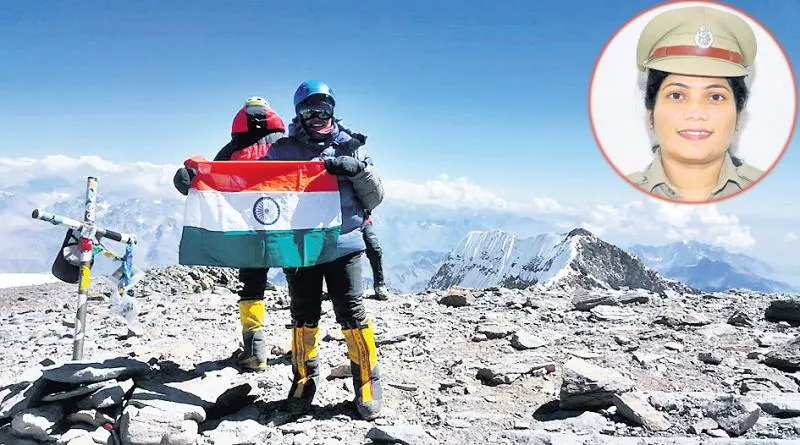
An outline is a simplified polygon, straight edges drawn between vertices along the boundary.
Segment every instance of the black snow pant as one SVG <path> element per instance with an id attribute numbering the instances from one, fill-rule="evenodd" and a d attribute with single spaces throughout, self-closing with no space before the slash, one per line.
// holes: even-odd
<path id="1" fill-rule="evenodd" d="M 270 268 L 240 268 L 238 278 L 243 284 L 243 289 L 239 291 L 240 301 L 245 300 L 258 300 L 264 298 L 264 293 L 266 288 L 267 276 Z"/>
<path id="2" fill-rule="evenodd" d="M 366 255 L 370 263 L 373 275 L 374 288 L 385 284 L 382 262 L 382 250 L 377 237 L 374 231 L 373 225 L 371 222 L 362 226 L 363 237 L 366 247 Z"/>
<path id="3" fill-rule="evenodd" d="M 317 326 L 321 317 L 322 291 L 323 278 L 327 286 L 327 292 L 333 306 L 336 320 L 344 328 L 356 328 L 366 319 L 366 312 L 363 302 L 363 291 L 361 261 L 363 252 L 356 252 L 344 256 L 334 261 L 314 266 L 302 268 L 288 268 L 283 270 L 286 275 L 291 303 L 290 308 L 292 319 L 295 326 Z"/>

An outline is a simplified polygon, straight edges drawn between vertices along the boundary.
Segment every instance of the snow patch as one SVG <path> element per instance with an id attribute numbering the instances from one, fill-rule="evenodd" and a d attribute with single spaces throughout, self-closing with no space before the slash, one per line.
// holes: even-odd
<path id="1" fill-rule="evenodd" d="M 49 273 L 0 273 L 0 288 L 6 288 L 28 286 L 52 283 L 59 282 L 59 281 L 56 277 Z"/>

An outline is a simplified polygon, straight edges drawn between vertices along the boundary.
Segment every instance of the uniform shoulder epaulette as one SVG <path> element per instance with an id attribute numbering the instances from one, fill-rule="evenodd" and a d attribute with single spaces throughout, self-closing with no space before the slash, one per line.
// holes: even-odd
<path id="1" fill-rule="evenodd" d="M 634 172 L 632 173 L 631 173 L 626 176 L 628 180 L 638 185 L 639 185 L 643 184 L 646 180 L 647 178 L 645 174 L 641 172 Z"/>
<path id="2" fill-rule="evenodd" d="M 741 177 L 749 182 L 754 182 L 759 178 L 765 173 L 763 171 L 751 165 L 747 164 L 741 164 L 743 165 L 736 167 L 737 175 Z"/>

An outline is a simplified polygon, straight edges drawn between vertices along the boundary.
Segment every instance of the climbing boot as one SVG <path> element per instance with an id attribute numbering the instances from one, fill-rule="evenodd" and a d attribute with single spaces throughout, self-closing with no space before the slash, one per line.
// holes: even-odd
<path id="1" fill-rule="evenodd" d="M 360 416 L 365 420 L 371 420 L 378 417 L 382 402 L 382 394 L 380 380 L 380 371 L 377 359 L 377 351 L 374 340 L 374 335 L 371 322 L 365 320 L 353 328 L 342 328 L 346 342 L 351 366 L 355 395 L 355 404 Z"/>
<path id="2" fill-rule="evenodd" d="M 319 361 L 318 357 L 320 337 L 320 331 L 318 326 L 295 325 L 292 329 L 292 364 L 293 380 L 287 400 L 288 411 L 292 414 L 298 415 L 303 413 L 310 407 L 317 389 L 319 378 Z"/>
<path id="3" fill-rule="evenodd" d="M 374 287 L 374 298 L 378 300 L 382 300 L 383 301 L 388 300 L 391 294 L 389 290 L 385 284 L 381 284 Z"/>
<path id="4" fill-rule="evenodd" d="M 240 320 L 242 328 L 243 350 L 236 358 L 237 364 L 247 371 L 265 371 L 267 358 L 266 343 L 266 333 L 263 331 L 265 314 L 264 300 L 243 300 L 239 302 Z"/>

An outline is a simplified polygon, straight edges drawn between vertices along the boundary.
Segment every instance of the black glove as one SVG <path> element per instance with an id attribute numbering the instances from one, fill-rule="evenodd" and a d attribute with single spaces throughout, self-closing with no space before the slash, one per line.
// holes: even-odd
<path id="1" fill-rule="evenodd" d="M 267 132 L 266 128 L 248 131 L 247 133 L 233 133 L 232 135 L 231 144 L 234 152 L 253 145 L 257 143 L 262 139 L 267 136 Z"/>
<path id="2" fill-rule="evenodd" d="M 173 178 L 173 183 L 175 187 L 180 193 L 184 195 L 188 195 L 188 191 L 192 180 L 197 174 L 196 170 L 191 168 L 185 168 L 185 167 L 177 170 Z"/>
<path id="3" fill-rule="evenodd" d="M 352 137 L 360 141 L 362 145 L 366 144 L 367 136 L 359 133 L 354 132 L 352 135 Z"/>
<path id="4" fill-rule="evenodd" d="M 326 170 L 333 175 L 346 176 L 352 177 L 363 171 L 366 167 L 366 162 L 357 159 L 351 156 L 341 156 L 333 158 L 325 159 L 324 162 Z"/>

